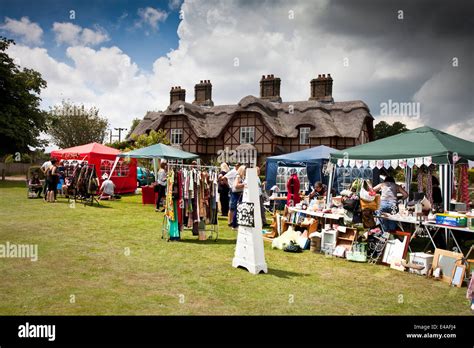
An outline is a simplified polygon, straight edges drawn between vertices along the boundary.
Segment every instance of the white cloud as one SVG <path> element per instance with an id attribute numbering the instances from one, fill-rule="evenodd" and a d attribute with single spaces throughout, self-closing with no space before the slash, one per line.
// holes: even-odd
<path id="1" fill-rule="evenodd" d="M 31 44 L 40 45 L 42 42 L 41 38 L 42 38 L 43 31 L 41 27 L 36 23 L 30 21 L 28 17 L 23 17 L 19 20 L 12 19 L 6 16 L 4 24 L 0 25 L 0 29 L 10 33 L 12 35 L 19 37 L 23 42 L 27 44 Z"/>
<path id="2" fill-rule="evenodd" d="M 169 1 L 168 5 L 171 10 L 175 10 L 179 8 L 180 8 L 181 4 L 182 4 L 182 0 L 169 0 Z"/>
<path id="3" fill-rule="evenodd" d="M 141 27 L 145 25 L 149 26 L 153 30 L 157 30 L 160 22 L 164 22 L 168 16 L 168 12 L 164 11 L 150 7 L 144 8 L 139 8 L 137 13 L 140 18 L 140 20 L 136 22 L 136 27 Z"/>
<path id="4" fill-rule="evenodd" d="M 108 34 L 104 29 L 99 26 L 95 26 L 95 30 L 88 28 L 83 28 L 77 25 L 67 22 L 60 23 L 56 22 L 53 25 L 53 30 L 55 34 L 55 39 L 58 44 L 62 44 L 73 45 L 95 46 L 110 40 Z"/>
<path id="5" fill-rule="evenodd" d="M 299 2 L 295 3 L 275 2 L 270 6 L 265 2 L 240 2 L 204 1 L 186 1 L 181 5 L 185 15 L 178 28 L 179 47 L 154 61 L 152 73 L 143 72 L 128 55 L 117 47 L 95 49 L 81 46 L 69 47 L 66 53 L 73 63 L 68 65 L 51 58 L 45 49 L 33 49 L 19 45 L 10 48 L 10 54 L 21 59 L 22 64 L 40 71 L 49 84 L 43 95 L 45 106 L 60 102 L 62 98 L 97 106 L 114 127 L 129 127 L 133 118 L 142 118 L 147 110 L 163 110 L 168 106 L 170 86 L 179 85 L 187 89 L 187 101 L 192 103 L 195 82 L 208 78 L 213 83 L 213 100 L 216 105 L 235 103 L 248 94 L 258 96 L 260 76 L 264 74 L 274 74 L 282 79 L 281 94 L 284 101 L 306 100 L 310 93 L 310 80 L 321 73 L 331 73 L 334 79 L 333 94 L 336 101 L 355 100 L 372 101 L 373 113 L 377 121 L 384 119 L 388 122 L 402 121 L 410 128 L 426 125 L 442 129 L 460 137 L 474 140 L 473 109 L 463 102 L 467 88 L 460 94 L 459 89 L 443 90 L 443 81 L 462 86 L 467 85 L 469 76 L 451 75 L 452 69 L 432 77 L 428 63 L 418 63 L 414 57 L 401 57 L 388 54 L 384 48 L 363 42 L 354 43 L 353 39 L 344 35 L 323 30 L 318 24 L 325 15 L 326 2 Z M 421 115 L 418 119 L 407 117 L 379 117 L 379 103 L 390 99 L 397 102 L 421 102 Z M 84 29 L 67 26 L 67 30 L 61 30 L 62 42 L 80 42 Z M 143 8 L 142 25 L 155 27 L 167 17 L 163 14 L 157 15 L 152 8 L 148 16 Z M 413 77 L 422 82 L 407 95 L 403 88 L 394 88 L 393 83 L 408 81 Z M 349 66 L 343 66 L 344 58 L 349 58 Z M 290 18 L 289 11 L 293 11 L 294 19 Z"/>

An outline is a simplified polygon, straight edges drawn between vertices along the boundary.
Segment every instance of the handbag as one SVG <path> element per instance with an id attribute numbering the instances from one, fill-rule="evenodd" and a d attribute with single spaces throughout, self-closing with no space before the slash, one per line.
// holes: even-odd
<path id="1" fill-rule="evenodd" d="M 359 204 L 359 200 L 355 199 L 348 199 L 343 202 L 343 208 L 348 211 L 353 212 L 357 211 Z"/>
<path id="2" fill-rule="evenodd" d="M 376 225 L 374 218 L 373 210 L 367 209 L 363 209 L 362 212 L 362 219 L 363 227 L 366 228 L 374 228 Z"/>
<path id="3" fill-rule="evenodd" d="M 375 197 L 374 195 L 374 200 L 369 202 L 362 199 L 360 201 L 360 205 L 362 210 L 367 209 L 371 209 L 369 210 L 375 211 L 379 209 L 380 201 L 380 195 L 376 195 Z"/>
<path id="4" fill-rule="evenodd" d="M 284 249 L 285 252 L 301 253 L 302 251 L 301 247 L 293 241 L 290 241 L 286 246 Z"/>

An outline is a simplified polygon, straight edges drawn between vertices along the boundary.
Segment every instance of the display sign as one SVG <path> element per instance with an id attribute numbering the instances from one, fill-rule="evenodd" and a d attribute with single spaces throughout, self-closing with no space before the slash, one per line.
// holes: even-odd
<path id="1" fill-rule="evenodd" d="M 237 209 L 237 221 L 239 226 L 255 227 L 254 214 L 254 204 L 249 202 L 243 202 L 238 204 Z"/>

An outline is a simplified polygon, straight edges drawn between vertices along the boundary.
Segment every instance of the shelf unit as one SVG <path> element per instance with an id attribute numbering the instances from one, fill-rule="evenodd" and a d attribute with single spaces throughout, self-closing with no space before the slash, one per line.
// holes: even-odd
<path id="1" fill-rule="evenodd" d="M 338 235 L 336 239 L 336 246 L 342 246 L 348 251 L 352 250 L 353 243 L 354 243 L 357 237 L 357 229 L 348 227 L 340 226 L 338 228 Z"/>

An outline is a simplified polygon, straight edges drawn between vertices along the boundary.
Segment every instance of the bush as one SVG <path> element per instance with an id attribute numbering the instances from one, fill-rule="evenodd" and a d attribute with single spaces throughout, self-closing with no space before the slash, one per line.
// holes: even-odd
<path id="1" fill-rule="evenodd" d="M 468 170 L 469 183 L 470 185 L 474 185 L 474 168 L 472 168 Z"/>

